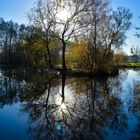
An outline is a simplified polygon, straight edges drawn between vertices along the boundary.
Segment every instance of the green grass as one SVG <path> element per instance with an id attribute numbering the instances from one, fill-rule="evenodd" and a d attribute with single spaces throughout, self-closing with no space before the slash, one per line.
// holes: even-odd
<path id="1" fill-rule="evenodd" d="M 123 62 L 125 63 L 121 63 L 116 66 L 120 67 L 135 67 L 140 68 L 140 62 Z"/>

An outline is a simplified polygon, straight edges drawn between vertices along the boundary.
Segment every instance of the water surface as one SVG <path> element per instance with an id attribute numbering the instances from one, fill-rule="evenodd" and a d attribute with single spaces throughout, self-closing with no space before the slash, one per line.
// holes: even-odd
<path id="1" fill-rule="evenodd" d="M 58 77 L 54 75 L 35 73 L 22 69 L 0 69 L 0 140 L 9 140 L 13 139 L 22 140 L 70 140 L 76 139 L 83 140 L 114 140 L 123 139 L 127 140 L 134 139 L 140 139 L 140 70 L 134 69 L 136 70 L 130 69 L 120 70 L 119 75 L 115 77 L 81 78 L 67 77 L 64 75 Z"/>

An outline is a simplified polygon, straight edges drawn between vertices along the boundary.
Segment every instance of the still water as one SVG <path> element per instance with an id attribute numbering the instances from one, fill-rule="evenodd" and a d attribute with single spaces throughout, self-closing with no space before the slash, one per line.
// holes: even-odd
<path id="1" fill-rule="evenodd" d="M 140 70 L 136 70 L 130 69 L 120 70 L 119 75 L 115 77 L 109 77 L 89 78 L 83 77 L 74 78 L 62 76 L 35 73 L 21 69 L 0 69 L 0 140 L 119 140 L 139 140 L 140 138 Z"/>

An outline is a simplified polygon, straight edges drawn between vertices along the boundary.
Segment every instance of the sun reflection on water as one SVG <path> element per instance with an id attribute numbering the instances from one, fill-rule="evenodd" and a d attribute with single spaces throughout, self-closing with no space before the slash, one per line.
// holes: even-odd
<path id="1" fill-rule="evenodd" d="M 64 102 L 60 105 L 60 107 L 62 110 L 66 110 L 66 106 Z"/>

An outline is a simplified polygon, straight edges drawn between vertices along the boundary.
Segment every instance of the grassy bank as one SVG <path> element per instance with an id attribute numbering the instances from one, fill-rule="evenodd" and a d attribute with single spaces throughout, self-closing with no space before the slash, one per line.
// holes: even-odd
<path id="1" fill-rule="evenodd" d="M 87 71 L 88 70 L 74 69 L 67 69 L 66 71 L 62 71 L 64 70 L 60 67 L 58 68 L 59 67 L 55 68 L 55 71 L 57 71 L 61 74 L 67 74 L 65 75 L 69 76 L 84 77 L 82 76 L 87 77 L 102 76 L 115 76 L 119 73 L 119 69 L 115 67 L 111 70 L 112 71 L 107 72 L 103 70 L 98 71 L 94 72 L 95 71 L 91 72 Z"/>
<path id="2" fill-rule="evenodd" d="M 128 68 L 126 67 L 131 68 L 140 68 L 140 62 L 124 62 L 126 63 L 121 63 L 116 66 L 123 68 Z"/>

